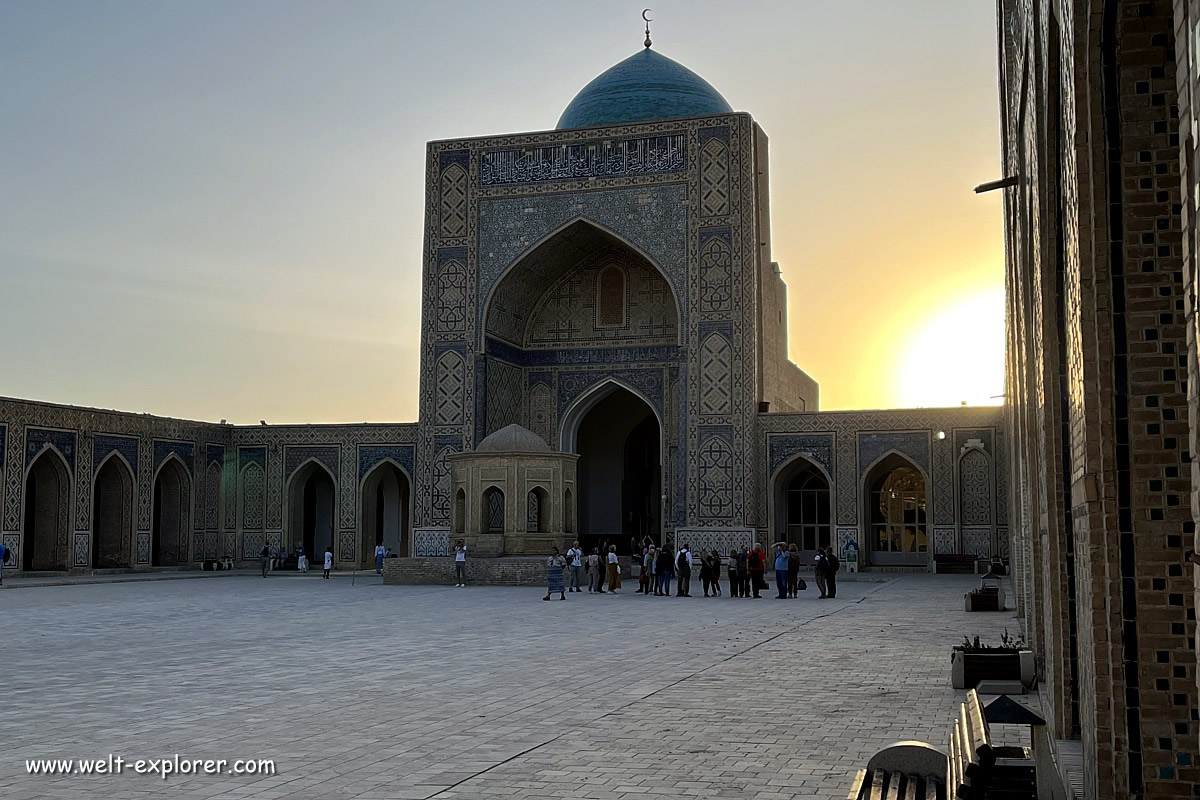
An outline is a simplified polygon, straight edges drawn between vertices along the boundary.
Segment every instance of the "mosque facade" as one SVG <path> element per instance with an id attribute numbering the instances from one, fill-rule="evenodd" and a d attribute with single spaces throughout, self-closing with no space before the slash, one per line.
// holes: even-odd
<path id="1" fill-rule="evenodd" d="M 479 556 L 537 555 L 576 537 L 589 546 L 646 539 L 720 550 L 753 542 L 794 541 L 806 555 L 823 546 L 855 553 L 862 568 L 931 569 L 940 556 L 1008 556 L 1008 482 L 1002 409 L 987 407 L 820 412 L 818 383 L 788 359 L 786 286 L 771 255 L 768 138 L 748 113 L 735 112 L 708 82 L 648 46 L 587 84 L 551 131 L 431 142 L 427 147 L 419 420 L 404 424 L 236 426 L 0 399 L 3 536 L 21 572 L 197 566 L 212 560 L 250 561 L 263 547 L 333 551 L 338 568 L 364 567 L 379 542 L 410 563 L 445 556 L 454 538 L 468 538 Z"/>

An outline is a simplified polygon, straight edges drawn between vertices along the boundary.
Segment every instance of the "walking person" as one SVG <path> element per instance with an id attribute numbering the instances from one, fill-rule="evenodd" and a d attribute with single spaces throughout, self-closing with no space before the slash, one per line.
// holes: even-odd
<path id="1" fill-rule="evenodd" d="M 826 566 L 823 549 L 819 548 L 817 549 L 814 561 L 814 575 L 817 586 L 820 593 L 818 599 L 824 599 L 828 597 L 827 591 L 826 574 Z"/>
<path id="2" fill-rule="evenodd" d="M 572 547 L 567 550 L 567 557 L 570 568 L 570 580 L 569 591 L 574 592 L 581 592 L 580 585 L 580 571 L 582 564 L 583 552 L 578 541 L 575 541 Z"/>
<path id="3" fill-rule="evenodd" d="M 465 587 L 466 573 L 466 561 L 467 547 L 463 539 L 459 539 L 455 545 L 454 554 L 455 561 L 456 587 Z"/>
<path id="4" fill-rule="evenodd" d="M 753 550 L 748 553 L 748 569 L 752 593 L 755 599 L 761 599 L 760 590 L 767 585 L 764 578 L 765 570 L 765 556 L 760 543 L 756 543 Z"/>
<path id="5" fill-rule="evenodd" d="M 263 578 L 266 578 L 269 570 L 271 552 L 268 544 L 264 544 L 260 552 L 260 559 L 261 573 Z"/>
<path id="6" fill-rule="evenodd" d="M 722 559 L 717 549 L 710 552 L 710 574 L 711 586 L 714 592 L 715 596 L 721 596 L 722 592 L 720 580 L 722 567 Z"/>
<path id="7" fill-rule="evenodd" d="M 329 579 L 331 570 L 333 563 L 333 555 L 331 546 L 327 546 L 324 556 L 323 579 Z"/>
<path id="8" fill-rule="evenodd" d="M 383 563 L 386 552 L 386 547 L 381 543 L 376 546 L 374 553 L 375 565 L 376 573 L 381 575 L 383 570 Z"/>
<path id="9" fill-rule="evenodd" d="M 788 596 L 796 599 L 799 579 L 800 557 L 798 548 L 795 543 L 791 543 L 788 548 Z"/>
<path id="10" fill-rule="evenodd" d="M 788 551 L 783 543 L 777 543 L 774 548 L 775 552 L 774 564 L 777 593 L 776 599 L 788 599 L 789 595 L 788 583 L 789 561 Z"/>
<path id="11" fill-rule="evenodd" d="M 655 564 L 655 569 L 657 581 L 655 596 L 670 596 L 670 586 L 673 575 L 674 564 L 669 549 L 663 546 L 658 552 Z"/>
<path id="12" fill-rule="evenodd" d="M 552 593 L 559 593 L 559 600 L 565 600 L 563 573 L 566 563 L 557 546 L 552 548 L 552 553 L 547 562 L 547 593 L 542 600 L 549 601 Z"/>
<path id="13" fill-rule="evenodd" d="M 307 573 L 309 567 L 308 558 L 302 545 L 298 550 L 298 557 L 297 568 L 299 572 Z"/>
<path id="14" fill-rule="evenodd" d="M 615 593 L 621 588 L 620 569 L 615 545 L 610 545 L 607 559 L 608 561 L 609 593 Z"/>
<path id="15" fill-rule="evenodd" d="M 836 574 L 840 567 L 840 562 L 832 546 L 826 549 L 826 554 L 825 558 L 826 562 L 826 589 L 828 598 L 834 598 L 836 595 L 837 583 Z"/>
<path id="16" fill-rule="evenodd" d="M 690 583 L 692 567 L 692 556 L 686 542 L 680 549 L 676 557 L 676 561 L 677 597 L 690 597 Z"/>

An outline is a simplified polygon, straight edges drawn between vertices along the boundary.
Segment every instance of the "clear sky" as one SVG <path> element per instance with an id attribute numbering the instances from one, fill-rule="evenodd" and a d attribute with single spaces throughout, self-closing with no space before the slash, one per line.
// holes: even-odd
<path id="1" fill-rule="evenodd" d="M 552 128 L 565 105 L 593 76 L 641 48 L 640 5 L 542 0 L 523 2 L 265 1 L 0 2 L 0 395 L 231 422 L 409 421 L 416 420 L 424 150 L 426 140 Z M 737 2 L 654 0 L 654 48 L 706 77 L 737 110 L 750 111 L 771 138 L 773 252 L 788 284 L 791 358 L 821 382 L 823 409 L 983 403 L 1003 391 L 1002 234 L 999 193 L 975 197 L 972 186 L 999 177 L 994 4 L 961 0 Z"/>

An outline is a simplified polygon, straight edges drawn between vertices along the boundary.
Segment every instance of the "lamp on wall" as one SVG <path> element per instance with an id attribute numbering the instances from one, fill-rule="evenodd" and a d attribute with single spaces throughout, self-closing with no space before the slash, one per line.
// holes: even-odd
<path id="1" fill-rule="evenodd" d="M 935 438 L 940 441 L 945 439 L 946 435 L 945 431 L 940 430 L 935 433 Z"/>

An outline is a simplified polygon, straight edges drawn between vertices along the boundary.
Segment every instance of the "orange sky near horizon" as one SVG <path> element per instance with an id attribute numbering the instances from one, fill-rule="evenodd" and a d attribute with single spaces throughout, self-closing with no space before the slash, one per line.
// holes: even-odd
<path id="1" fill-rule="evenodd" d="M 0 195 L 0 335 L 10 345 L 0 349 L 0 395 L 237 423 L 415 421 L 425 141 L 547 128 L 589 79 L 641 47 L 640 8 L 533 0 L 517 6 L 458 1 L 424 4 L 363 0 L 348 11 L 314 1 L 89 4 L 57 1 L 0 8 L 0 103 L 25 110 L 0 131 L 0 161 L 8 191 Z M 725 4 L 674 0 L 655 4 L 654 47 L 705 77 L 737 109 L 751 112 L 770 138 L 772 252 L 788 284 L 790 358 L 820 382 L 824 410 L 995 403 L 1003 390 L 1003 243 L 1000 193 L 975 196 L 971 187 L 999 176 L 994 7 L 955 0 Z"/>

